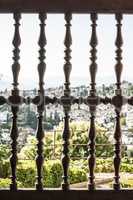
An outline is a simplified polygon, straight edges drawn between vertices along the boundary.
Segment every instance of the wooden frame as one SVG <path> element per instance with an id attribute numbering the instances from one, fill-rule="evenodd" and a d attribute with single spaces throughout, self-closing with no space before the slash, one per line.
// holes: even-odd
<path id="1" fill-rule="evenodd" d="M 100 13 L 112 13 L 116 12 L 129 13 L 133 13 L 133 1 L 131 0 L 0 0 L 0 12 L 10 12 L 19 11 L 29 13 L 29 12 L 32 13 L 41 11 L 45 11 L 51 13 L 63 13 L 69 11 L 73 12 L 74 13 L 85 13 L 92 12 L 96 11 Z"/>
<path id="2" fill-rule="evenodd" d="M 133 198 L 133 190 L 123 190 L 119 191 L 105 190 L 89 191 L 85 190 L 71 190 L 66 192 L 59 190 L 45 190 L 41 192 L 38 192 L 34 190 L 19 190 L 16 192 L 12 192 L 4 190 L 2 191 L 0 191 L 0 198 L 3 200 L 10 200 L 8 199 L 15 200 L 26 200 L 30 199 L 35 200 L 56 200 L 56 199 L 60 200 L 64 199 L 65 200 L 71 199 L 82 200 L 89 200 L 87 199 L 94 200 L 132 200 Z"/>
<path id="3" fill-rule="evenodd" d="M 0 13 L 15 13 L 19 12 L 24 13 L 35 13 L 42 12 L 55 13 L 65 13 L 69 12 L 76 13 L 103 13 L 107 14 L 114 13 L 118 13 L 133 14 L 133 0 L 0 0 Z M 40 192 L 33 190 L 17 190 L 19 191 L 0 190 L 0 198 L 4 200 L 8 200 L 9 198 L 12 200 L 21 200 L 26 199 L 26 200 L 30 199 L 34 200 L 38 199 L 39 200 L 51 200 L 58 199 L 58 200 L 65 199 L 63 200 L 70 199 L 85 200 L 89 199 L 94 200 L 125 200 L 123 199 L 132 200 L 133 198 L 133 190 L 120 190 L 116 191 L 112 190 L 96 190 L 92 191 L 84 190 L 73 190 L 65 191 L 52 189 L 50 190 L 45 190 Z M 115 97 L 114 101 L 114 105 L 117 106 L 115 103 L 119 102 L 119 99 Z M 0 100 L 4 103 L 7 101 L 3 98 Z M 19 44 L 16 44 L 15 48 L 17 49 L 19 48 Z M 17 21 L 16 25 L 19 26 L 19 20 L 15 20 Z M 116 49 L 120 50 L 119 44 Z M 133 104 L 132 98 L 129 103 Z M 92 43 L 92 48 L 96 45 Z M 71 25 L 68 21 L 67 26 Z M 70 47 L 66 50 L 70 51 Z M 88 102 L 92 100 L 88 98 Z M 65 141 L 67 144 L 67 137 Z M 95 44 L 95 41 L 91 42 Z M 41 25 L 44 26 L 43 22 Z M 93 26 L 96 24 L 94 22 Z M 120 24 L 118 22 L 118 27 Z M 108 99 L 105 100 L 108 101 Z"/>

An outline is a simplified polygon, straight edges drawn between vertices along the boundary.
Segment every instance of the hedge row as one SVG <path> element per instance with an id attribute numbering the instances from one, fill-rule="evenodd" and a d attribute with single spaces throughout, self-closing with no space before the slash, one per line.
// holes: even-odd
<path id="1" fill-rule="evenodd" d="M 63 170 L 62 169 L 61 161 L 59 160 L 55 160 L 57 161 L 45 161 L 45 163 L 43 167 L 43 183 L 45 187 L 59 187 L 61 186 Z M 17 185 L 20 187 L 26 187 L 24 188 L 34 187 L 36 180 L 36 169 L 35 162 L 33 161 L 19 161 L 17 168 L 17 180 L 19 184 Z M 88 166 L 87 159 L 86 161 L 80 160 L 78 161 L 71 161 L 70 170 L 69 169 L 70 184 L 78 183 L 83 182 L 87 180 Z M 0 164 L 0 187 L 6 187 L 10 184 L 10 180 L 8 179 L 10 176 L 10 166 L 9 161 L 1 161 Z M 95 171 L 99 173 L 102 172 L 114 172 L 113 161 L 114 160 L 110 158 L 108 159 L 97 159 L 96 163 L 97 163 Z M 122 161 L 121 168 L 121 172 L 127 172 L 132 173 L 133 171 L 133 159 L 124 158 Z"/>
<path id="2" fill-rule="evenodd" d="M 59 187 L 61 186 L 62 178 L 62 174 L 63 172 L 62 167 L 60 161 L 47 161 L 46 160 L 45 165 L 43 168 L 43 183 L 45 187 Z M 19 184 L 17 185 L 20 187 L 28 188 L 32 187 L 31 188 L 35 186 L 36 178 L 36 171 L 35 162 L 31 161 L 21 161 L 23 162 L 19 162 L 17 169 L 17 180 Z M 87 180 L 86 171 L 83 169 L 77 166 L 74 167 L 70 167 L 69 173 L 70 181 L 71 184 L 80 182 L 85 181 Z M 10 181 L 9 179 L 8 179 L 10 175 L 10 171 L 9 162 L 6 161 L 2 164 L 4 165 L 0 164 L 0 175 L 1 179 L 0 183 L 0 187 L 9 187 Z"/>

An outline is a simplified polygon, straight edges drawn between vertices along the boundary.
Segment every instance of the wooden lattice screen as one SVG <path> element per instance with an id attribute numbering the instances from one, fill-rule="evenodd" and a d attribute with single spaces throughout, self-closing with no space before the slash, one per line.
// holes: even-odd
<path id="1" fill-rule="evenodd" d="M 0 95 L 0 105 L 2 105 L 10 102 L 12 111 L 12 123 L 11 136 L 12 142 L 11 147 L 12 147 L 10 163 L 11 165 L 11 180 L 10 191 L 6 190 L 0 190 L 0 198 L 4 200 L 10 198 L 20 199 L 24 198 L 26 199 L 30 198 L 35 199 L 59 199 L 63 198 L 88 199 L 100 199 L 104 200 L 119 199 L 133 199 L 133 190 L 121 190 L 120 185 L 120 177 L 119 172 L 121 160 L 121 135 L 122 137 L 120 119 L 122 106 L 126 103 L 133 105 L 133 98 L 126 99 L 122 94 L 121 81 L 121 76 L 123 67 L 122 62 L 122 46 L 123 42 L 122 35 L 122 24 L 123 14 L 133 14 L 133 0 L 61 0 L 0 0 L 0 13 L 12 13 L 15 21 L 15 29 L 13 41 L 14 50 L 13 51 L 13 63 L 12 67 L 13 81 L 13 88 L 11 92 L 11 96 L 7 99 Z M 45 158 L 43 158 L 43 141 L 44 135 L 43 122 L 43 118 L 45 106 L 50 103 L 54 104 L 57 103 L 62 105 L 64 109 L 64 130 L 62 135 L 63 139 L 63 154 L 62 159 L 63 175 L 62 190 L 46 190 L 42 183 L 42 168 Z M 37 106 L 38 114 L 37 142 L 37 155 L 36 162 L 37 172 L 36 189 L 35 191 L 29 190 L 18 190 L 16 173 L 17 165 L 17 147 L 18 129 L 17 122 L 19 107 L 24 103 L 32 103 Z M 70 137 L 69 122 L 69 113 L 72 105 L 76 103 L 83 103 L 89 106 L 90 110 L 90 126 L 88 142 L 89 142 L 88 169 L 89 174 L 88 183 L 88 188 L 85 190 L 70 190 L 68 173 L 69 167 L 69 141 Z M 95 190 L 95 173 L 94 175 L 96 155 L 95 154 L 95 139 L 96 135 L 95 124 L 95 113 L 97 108 L 101 103 L 106 104 L 112 104 L 114 107 L 116 115 L 116 123 L 114 135 L 115 142 L 114 161 L 114 190 L 107 191 L 105 190 L 101 191 Z M 91 50 L 90 52 L 91 56 L 90 74 L 91 80 L 90 87 L 91 87 L 89 95 L 86 99 L 82 98 L 76 98 L 71 96 L 70 83 L 71 67 L 72 69 L 71 60 L 71 47 L 72 43 L 71 28 L 72 13 L 85 13 L 90 14 L 91 22 L 91 28 L 92 30 L 90 42 Z M 20 51 L 21 37 L 19 31 L 21 16 L 22 13 L 38 13 L 40 22 L 40 33 L 38 45 L 39 45 L 39 62 L 38 66 L 39 86 L 38 95 L 30 100 L 30 98 L 26 99 L 19 94 L 19 72 L 21 69 L 19 61 L 20 57 L 19 55 Z M 64 94 L 61 99 L 45 96 L 45 90 L 44 83 L 46 67 L 45 58 L 46 49 L 45 47 L 47 42 L 45 32 L 47 13 L 64 13 L 66 31 L 64 43 L 65 48 L 64 55 L 65 53 L 64 61 L 65 59 L 64 70 Z M 115 67 L 116 81 L 116 85 L 115 96 L 112 98 L 103 98 L 96 95 L 96 75 L 98 66 L 97 63 L 97 46 L 98 42 L 97 31 L 97 26 L 98 14 L 102 13 L 107 14 L 111 13 L 115 15 L 116 23 L 116 37 L 115 41 L 116 49 L 116 63 Z"/>

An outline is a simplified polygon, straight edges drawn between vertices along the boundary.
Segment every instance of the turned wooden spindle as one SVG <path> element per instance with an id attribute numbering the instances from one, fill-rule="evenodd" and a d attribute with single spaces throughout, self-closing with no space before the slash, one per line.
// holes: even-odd
<path id="1" fill-rule="evenodd" d="M 116 79 L 116 85 L 115 98 L 119 99 L 117 100 L 118 104 L 115 105 L 116 118 L 116 122 L 114 135 L 115 143 L 115 149 L 114 164 L 115 174 L 114 181 L 114 185 L 113 185 L 115 190 L 119 190 L 120 188 L 120 175 L 119 175 L 121 159 L 121 129 L 120 118 L 122 106 L 122 98 L 121 81 L 121 77 L 123 66 L 121 60 L 122 62 L 122 50 L 121 48 L 123 44 L 123 42 L 121 30 L 122 22 L 121 24 L 122 18 L 122 14 L 116 14 L 116 18 L 117 24 L 116 23 L 117 29 L 117 35 L 115 44 L 117 48 L 116 51 L 116 63 L 115 67 Z"/>
<path id="2" fill-rule="evenodd" d="M 19 22 L 21 18 L 21 17 L 20 13 L 15 13 L 14 15 L 15 25 L 14 23 L 15 29 L 15 30 L 13 42 L 14 49 L 13 52 L 14 56 L 13 57 L 14 62 L 12 66 L 13 80 L 13 88 L 11 96 L 11 99 L 15 99 L 14 104 L 16 100 L 17 101 L 19 95 L 18 82 L 18 78 L 20 69 L 19 58 L 20 60 L 19 54 L 20 52 L 19 47 L 21 43 L 21 40 L 19 30 L 19 26 L 20 26 Z M 12 120 L 11 137 L 12 141 L 11 146 L 11 156 L 10 160 L 11 168 L 11 175 L 12 173 L 11 180 L 10 189 L 13 190 L 17 190 L 16 172 L 17 160 L 18 160 L 17 153 L 17 145 L 18 131 L 17 120 L 19 108 L 19 106 L 15 104 L 13 105 L 11 105 L 12 115 Z"/>
<path id="3" fill-rule="evenodd" d="M 64 101 L 63 105 L 64 111 L 64 123 L 63 140 L 63 153 L 62 158 L 63 174 L 63 178 L 62 189 L 64 190 L 68 190 L 69 188 L 68 176 L 69 162 L 70 161 L 69 154 L 69 140 L 70 136 L 69 121 L 69 113 L 71 108 L 70 101 L 67 101 L 67 99 L 70 99 L 70 80 L 69 82 L 71 70 L 72 66 L 70 61 L 71 59 L 71 47 L 70 49 L 72 42 L 71 31 L 70 26 L 71 28 L 71 21 L 72 17 L 71 13 L 67 13 L 66 15 L 65 13 L 66 27 L 66 33 L 64 43 L 66 49 L 65 50 L 65 57 L 64 72 L 65 76 L 64 91 L 64 98 L 63 96 Z"/>
<path id="4" fill-rule="evenodd" d="M 96 158 L 95 155 L 95 139 L 96 135 L 95 120 L 96 104 L 95 106 L 96 90 L 95 85 L 96 85 L 95 81 L 97 69 L 97 65 L 96 61 L 97 59 L 96 52 L 97 54 L 97 50 L 96 48 L 98 43 L 97 39 L 96 28 L 97 24 L 96 23 L 97 18 L 97 14 L 93 13 L 91 15 L 92 26 L 91 24 L 92 30 L 92 31 L 90 43 L 91 47 L 91 52 L 90 50 L 91 55 L 90 60 L 91 58 L 90 73 L 91 80 L 90 99 L 91 97 L 93 102 L 94 100 L 94 104 L 90 105 L 90 121 L 89 138 L 89 155 L 88 159 L 89 169 L 89 176 L 88 189 L 90 190 L 94 190 L 95 188 L 95 178 L 94 174 Z"/>
<path id="5" fill-rule="evenodd" d="M 44 160 L 43 155 L 43 147 L 44 129 L 43 125 L 44 115 L 45 103 L 44 86 L 44 76 L 46 68 L 45 58 L 46 49 L 45 51 L 46 42 L 47 44 L 45 33 L 45 21 L 47 17 L 45 13 L 41 13 L 39 14 L 40 24 L 40 34 L 39 41 L 38 43 L 40 48 L 39 53 L 39 58 L 40 62 L 38 66 L 39 83 L 39 87 L 38 94 L 40 101 L 38 107 L 37 105 L 38 115 L 38 122 L 36 138 L 37 138 L 37 155 L 36 159 L 37 173 L 37 178 L 36 189 L 40 191 L 43 190 L 42 176 L 42 172 Z"/>

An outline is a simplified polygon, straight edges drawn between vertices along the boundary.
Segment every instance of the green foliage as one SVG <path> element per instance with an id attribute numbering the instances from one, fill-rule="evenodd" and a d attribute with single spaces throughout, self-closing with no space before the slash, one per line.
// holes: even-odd
<path id="1" fill-rule="evenodd" d="M 123 179 L 121 182 L 122 189 L 123 188 L 133 188 L 133 179 Z"/>
<path id="2" fill-rule="evenodd" d="M 53 141 L 51 137 L 52 136 L 45 136 L 44 145 L 45 146 L 44 151 L 44 155 L 45 159 L 51 160 L 49 159 L 51 159 L 53 155 L 53 150 L 52 152 L 53 148 Z"/>
<path id="3" fill-rule="evenodd" d="M 124 189 L 127 188 L 133 188 L 133 179 L 123 178 L 122 177 L 120 183 L 122 188 Z M 113 182 L 112 182 L 109 184 L 112 189 L 113 186 Z"/>
<path id="4" fill-rule="evenodd" d="M 126 126 L 126 118 L 125 117 L 121 117 L 121 124 L 122 126 Z"/>
<path id="5" fill-rule="evenodd" d="M 54 160 L 52 161 L 45 161 L 45 165 L 43 168 L 43 182 L 45 187 L 61 187 L 62 177 L 63 172 L 61 163 L 59 160 L 55 161 Z M 30 188 L 35 186 L 36 178 L 36 169 L 35 162 L 33 161 L 22 161 L 18 163 L 17 172 L 17 180 L 20 184 L 21 187 L 26 188 Z M 79 167 L 70 167 L 69 173 L 70 177 L 70 182 L 71 184 L 80 182 L 85 181 L 86 181 L 86 170 Z M 8 169 L 6 168 L 4 173 L 1 172 L 2 178 L 1 180 L 3 180 L 2 184 L 6 183 L 5 184 L 5 186 L 8 187 L 9 183 L 8 179 L 6 178 L 10 176 L 10 169 L 8 164 Z M 3 165 L 3 169 L 5 166 L 6 165 Z M 2 187 L 1 184 L 0 187 Z M 4 181 L 5 179 L 5 183 Z"/>
<path id="6" fill-rule="evenodd" d="M 23 160 L 23 159 L 34 160 L 35 160 L 36 156 L 37 149 L 36 147 L 37 141 L 35 137 L 33 136 L 28 136 L 27 141 L 27 142 L 23 148 L 21 150 L 19 154 L 19 158 Z M 53 150 L 52 152 L 53 147 L 52 145 L 53 139 L 52 141 L 51 137 L 47 136 L 45 136 L 44 145 L 45 146 L 44 151 L 44 155 L 45 159 L 51 159 L 51 158 L 53 154 Z"/>
<path id="7" fill-rule="evenodd" d="M 88 133 L 89 127 L 86 122 L 78 123 L 73 121 L 70 125 L 71 134 L 70 141 L 70 155 L 75 158 L 71 160 L 69 172 L 70 182 L 72 184 L 82 182 L 87 180 L 88 167 L 88 163 L 87 158 L 84 160 L 81 159 L 79 160 L 76 159 L 78 157 L 88 157 L 88 149 L 87 145 L 88 141 Z M 17 169 L 17 179 L 21 186 L 22 187 L 34 187 L 36 180 L 36 173 L 37 175 L 35 163 L 36 155 L 36 147 L 37 142 L 35 136 L 28 136 L 27 141 L 25 145 L 21 150 L 19 154 L 19 160 L 23 160 L 18 162 Z M 63 172 L 61 162 L 60 160 L 51 160 L 53 152 L 53 142 L 52 137 L 54 136 L 47 133 L 44 140 L 44 154 L 45 160 L 43 170 L 43 182 L 45 187 L 61 187 L 62 176 Z M 112 156 L 113 154 L 113 146 L 110 139 L 106 129 L 98 126 L 96 126 L 96 158 L 97 156 L 96 163 L 96 167 L 95 172 L 99 173 L 104 172 L 104 173 L 108 172 L 114 172 L 113 160 Z M 10 157 L 9 148 L 6 146 L 0 145 L 0 178 L 5 179 L 5 186 L 8 181 L 7 177 L 10 177 L 10 167 L 9 160 L 6 159 Z M 57 128 L 56 137 L 57 141 L 56 142 L 55 155 L 58 157 L 60 157 L 62 150 L 62 140 L 63 124 L 59 124 L 61 125 Z M 121 172 L 133 172 L 133 159 L 128 159 L 127 157 L 122 160 L 121 169 L 120 167 Z M 105 143 L 107 145 L 101 145 Z M 106 157 L 112 157 L 110 158 L 104 158 Z M 4 185 L 4 179 L 2 184 Z M 99 157 L 105 157 L 103 158 Z"/>
<path id="8" fill-rule="evenodd" d="M 74 122 L 70 123 L 71 136 L 70 139 L 70 153 L 73 158 L 76 157 L 74 158 L 80 157 L 80 158 L 89 156 L 88 155 L 88 143 L 89 129 L 89 125 L 85 122 Z M 111 143 L 111 139 L 110 141 L 109 136 L 106 129 L 97 125 L 96 126 L 96 156 L 99 157 L 112 157 L 113 155 L 113 146 Z M 63 130 L 63 124 L 59 124 L 61 125 L 57 128 L 58 133 L 57 138 L 61 138 L 58 136 L 61 135 L 62 132 L 59 130 Z"/>
<path id="9" fill-rule="evenodd" d="M 34 136 L 28 136 L 27 141 L 27 142 L 23 148 L 21 150 L 19 154 L 19 158 L 21 159 L 25 159 L 34 160 L 36 156 L 36 142 L 37 144 L 36 139 Z"/>
<path id="10" fill-rule="evenodd" d="M 70 184 L 78 183 L 82 182 L 87 181 L 87 175 L 85 170 L 79 167 L 72 167 L 74 168 L 70 168 L 69 173 L 70 180 Z"/>
<path id="11" fill-rule="evenodd" d="M 19 162 L 17 170 L 17 180 L 22 183 L 22 186 L 25 187 L 33 187 L 35 183 L 36 172 L 35 163 L 36 162 L 30 161 L 22 161 L 20 162 Z"/>
<path id="12" fill-rule="evenodd" d="M 0 179 L 0 188 L 9 188 L 10 184 L 11 184 L 11 180 L 7 178 L 5 179 Z M 18 182 L 17 183 L 19 188 L 23 187 L 22 186 L 22 183 Z"/>
<path id="13" fill-rule="evenodd" d="M 11 183 L 11 180 L 7 178 L 3 179 L 0 179 L 0 188 L 8 188 Z"/>
<path id="14" fill-rule="evenodd" d="M 5 178 L 9 177 L 10 173 L 10 165 L 9 160 L 2 160 L 4 161 L 0 161 L 0 178 Z"/>
<path id="15" fill-rule="evenodd" d="M 50 161 L 45 161 L 43 168 L 43 183 L 45 187 L 59 187 L 61 186 L 63 170 L 62 169 L 61 161 L 59 160 L 52 160 Z M 27 160 L 23 161 L 19 161 L 17 168 L 17 180 L 19 184 L 19 187 L 28 188 L 30 188 L 35 187 L 36 177 L 36 168 L 35 161 Z M 87 160 L 80 160 L 76 161 L 71 161 L 70 165 L 69 174 L 69 178 L 70 184 L 78 183 L 82 182 L 87 181 L 88 168 L 88 164 Z M 96 161 L 96 168 L 95 172 L 98 173 L 104 172 L 103 173 L 109 172 L 108 173 L 114 172 L 113 162 L 113 158 L 107 159 L 98 158 Z M 2 182 L 0 185 L 0 187 L 4 187 L 4 183 L 7 188 L 9 182 L 7 178 L 9 178 L 11 173 L 10 172 L 10 168 L 9 161 L 5 161 L 1 163 L 0 164 L 0 180 L 2 180 Z M 132 173 L 133 169 L 132 165 L 133 163 L 133 159 L 124 158 L 122 161 L 121 168 L 121 172 L 128 172 Z M 126 181 L 122 183 L 124 188 L 125 186 L 126 188 L 125 184 L 129 184 Z"/>
<path id="16" fill-rule="evenodd" d="M 59 187 L 61 186 L 62 176 L 62 171 L 63 173 L 61 163 L 58 159 L 57 161 L 52 160 L 54 161 L 49 161 L 45 162 L 45 166 L 43 170 L 44 170 L 44 178 L 43 180 L 45 187 Z"/>
<path id="17" fill-rule="evenodd" d="M 27 110 L 26 114 L 27 112 L 27 115 L 25 125 L 27 125 L 34 129 L 36 129 L 37 125 L 37 119 L 35 113 L 35 112 L 30 110 L 30 106 L 28 106 Z"/>
<path id="18" fill-rule="evenodd" d="M 96 160 L 96 170 L 94 170 L 98 173 L 103 173 L 101 172 L 105 173 L 109 173 L 114 172 L 113 161 L 113 159 L 109 158 L 104 159 L 100 158 Z"/>
<path id="19" fill-rule="evenodd" d="M 10 129 L 11 127 L 9 123 L 10 122 L 2 124 L 1 125 L 1 129 Z"/>
<path id="20" fill-rule="evenodd" d="M 45 130 L 49 130 L 53 129 L 53 125 L 49 122 L 44 122 L 44 126 Z"/>
<path id="21" fill-rule="evenodd" d="M 88 137 L 89 127 L 87 123 L 85 122 L 71 122 L 70 125 L 71 134 L 70 141 L 70 154 L 72 158 L 76 160 L 78 156 L 79 157 L 81 158 L 89 156 L 88 155 Z M 110 141 L 109 136 L 106 129 L 98 126 L 96 126 L 96 136 L 97 134 L 96 141 L 96 156 L 99 157 L 112 157 L 114 153 L 113 152 L 113 146 Z M 35 159 L 36 155 L 36 139 L 34 136 L 30 136 L 27 138 L 27 142 L 25 145 L 21 150 L 20 154 L 19 155 L 21 159 Z M 45 146 L 44 151 L 44 155 L 45 159 L 49 159 L 53 158 L 53 136 L 49 136 L 47 135 L 49 134 L 45 133 L 44 146 Z M 56 144 L 59 144 L 55 146 L 55 158 L 60 158 L 62 151 L 62 140 L 63 124 L 60 124 L 56 131 Z"/>
<path id="22" fill-rule="evenodd" d="M 9 146 L 4 144 L 0 144 L 0 161 L 4 160 L 5 159 L 9 158 L 10 154 L 10 151 Z"/>
<path id="23" fill-rule="evenodd" d="M 120 167 L 121 172 L 127 172 L 132 173 L 133 171 L 133 158 L 130 158 L 130 159 L 127 157 L 126 157 L 122 160 L 121 169 Z"/>

